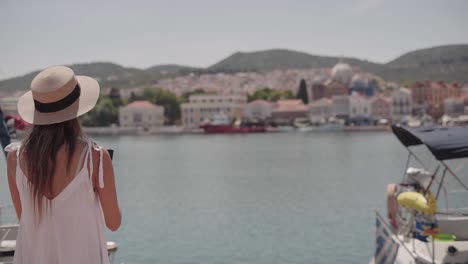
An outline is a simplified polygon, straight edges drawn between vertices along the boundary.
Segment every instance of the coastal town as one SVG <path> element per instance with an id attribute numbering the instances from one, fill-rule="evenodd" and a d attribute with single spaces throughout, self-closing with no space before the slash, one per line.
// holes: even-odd
<path id="1" fill-rule="evenodd" d="M 110 98 L 110 105 L 115 102 L 116 109 L 101 113 L 114 117 L 108 122 L 96 121 L 82 121 L 89 132 L 105 134 L 134 134 L 207 132 L 207 126 L 223 126 L 222 129 L 208 131 L 217 133 L 306 131 L 348 131 L 387 130 L 390 124 L 399 123 L 414 127 L 437 123 L 445 125 L 468 123 L 468 86 L 458 81 L 432 81 L 420 80 L 409 83 L 400 83 L 388 82 L 376 75 L 363 71 L 358 67 L 340 62 L 331 68 L 275 70 L 267 72 L 257 72 L 198 74 L 190 73 L 186 75 L 172 78 L 164 78 L 147 87 L 135 87 L 126 89 L 113 87 L 102 87 L 101 94 Z M 16 105 L 20 92 L 1 94 L 0 104 L 5 114 L 19 124 Z M 155 91 L 162 91 L 176 99 L 177 104 L 168 104 L 166 100 L 159 104 L 154 98 Z"/>

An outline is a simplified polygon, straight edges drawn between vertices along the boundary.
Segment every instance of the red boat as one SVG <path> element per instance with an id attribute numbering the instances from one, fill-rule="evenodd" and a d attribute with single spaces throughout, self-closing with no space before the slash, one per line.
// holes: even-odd
<path id="1" fill-rule="evenodd" d="M 215 115 L 212 122 L 205 123 L 200 126 L 204 131 L 204 132 L 208 134 L 223 133 L 262 133 L 267 131 L 265 125 L 253 125 L 251 124 L 247 125 L 243 125 L 239 122 L 232 124 L 227 116 L 223 115 Z"/>

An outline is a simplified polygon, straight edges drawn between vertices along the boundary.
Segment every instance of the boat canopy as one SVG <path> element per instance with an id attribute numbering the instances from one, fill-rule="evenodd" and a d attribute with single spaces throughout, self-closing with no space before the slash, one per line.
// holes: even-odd
<path id="1" fill-rule="evenodd" d="M 425 144 L 437 160 L 445 160 L 463 158 L 468 158 L 468 127 L 437 127 L 415 128 L 411 128 L 399 125 L 392 125 L 392 131 L 404 146 L 408 147 Z"/>

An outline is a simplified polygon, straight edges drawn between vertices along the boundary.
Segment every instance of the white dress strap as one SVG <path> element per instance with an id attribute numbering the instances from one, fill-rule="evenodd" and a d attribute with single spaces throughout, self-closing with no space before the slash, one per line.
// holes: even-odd
<path id="1" fill-rule="evenodd" d="M 5 151 L 7 152 L 11 152 L 19 150 L 21 145 L 21 142 L 14 142 L 12 143 L 11 143 L 4 148 Z"/>
<path id="2" fill-rule="evenodd" d="M 88 143 L 89 151 L 89 158 L 91 174 L 93 171 L 92 149 L 99 151 L 100 159 L 99 157 L 98 170 L 98 180 L 99 188 L 104 188 L 103 169 L 103 164 L 102 166 L 103 160 L 103 150 L 102 146 L 98 145 L 94 140 L 90 139 L 89 139 Z"/>

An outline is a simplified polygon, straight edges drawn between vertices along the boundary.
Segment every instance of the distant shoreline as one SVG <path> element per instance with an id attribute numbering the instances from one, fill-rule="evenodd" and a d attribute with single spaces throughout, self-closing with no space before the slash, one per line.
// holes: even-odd
<path id="1" fill-rule="evenodd" d="M 153 129 L 147 130 L 142 129 L 144 128 L 127 128 L 115 126 L 110 126 L 108 127 L 83 127 L 84 132 L 89 135 L 101 135 L 106 136 L 119 135 L 143 136 L 150 135 L 161 135 L 174 134 L 179 135 L 202 134 L 206 134 L 201 130 L 185 130 L 180 126 L 168 126 L 158 127 Z M 382 126 L 345 126 L 341 131 L 332 131 L 335 132 L 387 132 L 391 131 L 390 127 Z M 304 134 L 308 133 L 313 134 L 321 132 L 302 132 L 294 129 L 286 132 L 284 131 L 271 131 L 263 132 L 268 134 L 275 133 L 300 133 Z M 233 134 L 250 134 L 248 133 L 230 133 Z M 229 133 L 223 133 L 226 134 L 231 134 Z"/>

